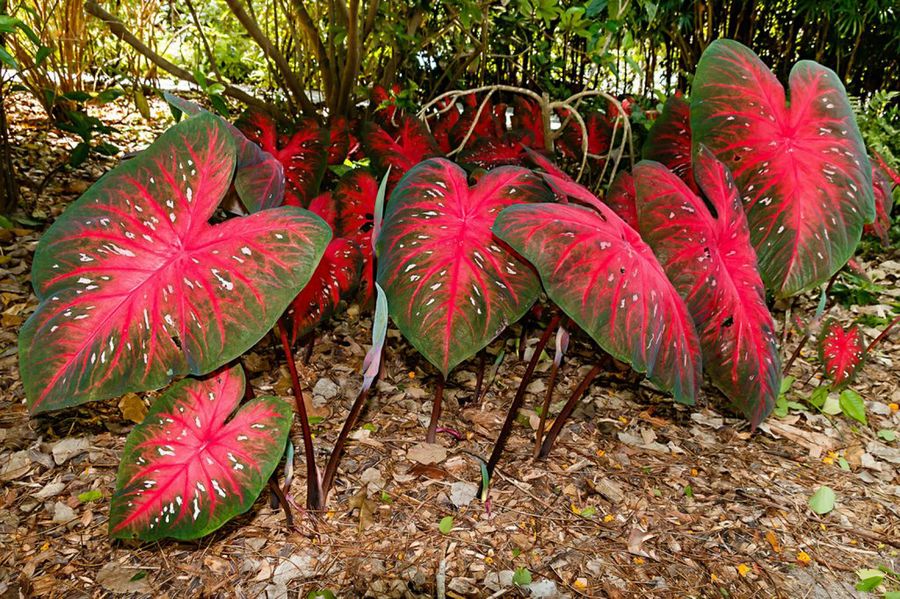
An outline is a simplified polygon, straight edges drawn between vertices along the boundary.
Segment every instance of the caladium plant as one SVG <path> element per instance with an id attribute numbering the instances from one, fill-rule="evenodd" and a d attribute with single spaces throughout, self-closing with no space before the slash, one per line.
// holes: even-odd
<path id="1" fill-rule="evenodd" d="M 19 334 L 20 369 L 32 414 L 139 391 L 161 388 L 179 375 L 207 373 L 245 352 L 267 332 L 310 277 L 329 240 L 331 232 L 322 220 L 301 208 L 274 208 L 212 226 L 208 221 L 231 184 L 237 155 L 232 136 L 218 118 L 201 113 L 170 128 L 147 149 L 107 174 L 68 209 L 45 234 L 37 250 L 32 269 L 33 286 L 40 303 Z"/>
<path id="2" fill-rule="evenodd" d="M 749 240 L 749 233 L 738 190 L 728 169 L 701 145 L 694 160 L 694 178 L 711 208 L 675 174 L 660 163 L 645 160 L 634 167 L 638 219 L 643 238 L 653 249 L 675 287 L 685 300 L 698 330 L 705 371 L 755 428 L 773 408 L 780 389 L 781 374 L 779 354 L 774 332 L 774 323 L 765 303 L 765 291 L 757 269 L 757 259 Z"/>
<path id="3" fill-rule="evenodd" d="M 237 408 L 244 395 L 245 380 L 240 365 L 214 373 L 201 380 L 188 378 L 176 383 L 155 401 L 145 419 L 131 431 L 125 445 L 117 476 L 116 492 L 111 500 L 109 530 L 112 537 L 156 540 L 167 537 L 185 540 L 201 537 L 217 529 L 233 517 L 249 510 L 283 455 L 291 420 L 291 405 L 276 397 L 260 397 Z"/>
<path id="4" fill-rule="evenodd" d="M 691 94 L 691 125 L 694 149 L 704 143 L 731 169 L 741 193 L 764 282 L 778 296 L 787 297 L 826 281 L 850 259 L 859 241 L 864 224 L 875 219 L 871 167 L 846 92 L 835 72 L 812 61 L 799 61 L 790 72 L 790 104 L 778 79 L 751 50 L 732 40 L 717 40 L 708 46 L 698 65 Z"/>
<path id="5" fill-rule="evenodd" d="M 329 159 L 329 153 L 327 145 L 330 134 L 328 130 L 320 127 L 314 119 L 307 118 L 289 127 L 281 125 L 271 116 L 258 110 L 250 110 L 242 115 L 235 124 L 241 132 L 267 152 L 272 155 L 282 164 L 286 183 L 284 202 L 289 205 L 307 207 L 313 198 L 318 195 Z"/>
<path id="6" fill-rule="evenodd" d="M 818 346 L 820 359 L 823 365 L 825 373 L 833 382 L 833 388 L 839 388 L 845 386 L 852 381 L 864 360 L 866 347 L 860 328 L 855 324 L 845 329 L 836 319 L 829 319 L 823 325 L 820 333 Z"/>
<path id="7" fill-rule="evenodd" d="M 465 171 L 445 159 L 430 159 L 416 166 L 404 177 L 388 201 L 381 232 L 377 241 L 377 280 L 386 293 L 391 317 L 405 337 L 445 376 L 459 363 L 471 357 L 527 312 L 539 295 L 540 285 L 534 271 L 493 236 L 491 229 L 497 214 L 506 206 L 550 200 L 550 193 L 535 174 L 523 168 L 501 167 L 488 172 L 470 188 Z"/>
<path id="8" fill-rule="evenodd" d="M 628 364 L 674 396 L 678 402 L 693 403 L 700 383 L 701 359 L 697 335 L 688 310 L 651 250 L 638 234 L 610 209 L 579 184 L 557 179 L 552 184 L 592 207 L 551 204 L 517 205 L 505 208 L 494 225 L 494 232 L 536 268 L 549 298 L 612 356 Z"/>
<path id="9" fill-rule="evenodd" d="M 403 115 L 399 117 L 399 125 L 395 134 L 390 133 L 376 123 L 366 123 L 363 127 L 362 137 L 364 146 L 371 160 L 377 175 L 382 176 L 390 169 L 389 188 L 393 189 L 403 175 L 419 162 L 442 154 L 436 142 L 424 123 L 411 115 Z"/>

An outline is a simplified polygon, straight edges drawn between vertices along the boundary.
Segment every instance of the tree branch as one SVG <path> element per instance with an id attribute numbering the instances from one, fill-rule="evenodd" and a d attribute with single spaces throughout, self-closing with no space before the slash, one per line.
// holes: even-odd
<path id="1" fill-rule="evenodd" d="M 99 6 L 95 0 L 87 0 L 84 5 L 85 12 L 103 21 L 114 35 L 131 46 L 139 53 L 163 70 L 176 77 L 194 84 L 198 85 L 197 80 L 190 72 L 170 62 L 152 50 L 125 28 L 124 24 L 119 20 Z M 224 87 L 224 94 L 246 104 L 271 112 L 277 111 L 273 106 L 224 81 L 216 81 Z"/>
<path id="2" fill-rule="evenodd" d="M 320 36 L 318 29 L 307 10 L 303 0 L 293 0 L 293 4 L 298 12 L 300 28 L 305 34 L 311 46 L 316 59 L 318 62 L 323 85 L 323 92 L 326 98 L 329 102 L 334 93 L 335 74 L 332 70 L 331 62 L 328 57 L 328 53 Z"/>
<path id="3" fill-rule="evenodd" d="M 270 39 L 263 33 L 255 19 L 249 15 L 238 0 L 225 0 L 230 9 L 237 19 L 263 51 L 275 64 L 284 78 L 286 84 L 304 112 L 310 115 L 315 115 L 316 110 L 306 94 L 303 86 L 293 71 L 285 58 L 272 43 Z"/>

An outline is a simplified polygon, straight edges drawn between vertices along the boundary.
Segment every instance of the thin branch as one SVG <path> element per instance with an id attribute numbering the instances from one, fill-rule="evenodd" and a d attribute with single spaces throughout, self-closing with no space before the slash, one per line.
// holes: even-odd
<path id="1" fill-rule="evenodd" d="M 359 0 L 350 0 L 346 40 L 347 52 L 338 93 L 336 113 L 343 114 L 346 110 L 358 70 L 361 42 L 359 38 L 358 18 L 359 14 Z"/>
<path id="2" fill-rule="evenodd" d="M 190 13 L 207 56 L 207 58 L 214 73 L 219 80 L 223 79 L 219 70 L 211 48 L 195 9 L 191 0 L 186 0 L 186 4 Z"/>
<path id="3" fill-rule="evenodd" d="M 99 6 L 95 0 L 87 0 L 84 5 L 85 12 L 103 21 L 114 35 L 131 46 L 138 52 L 159 68 L 180 79 L 194 84 L 199 85 L 192 73 L 170 62 L 152 50 L 130 32 L 126 28 L 122 22 Z M 224 94 L 246 104 L 271 112 L 276 112 L 275 108 L 271 105 L 226 82 L 220 80 L 215 82 L 224 87 Z"/>
<path id="4" fill-rule="evenodd" d="M 300 28 L 305 34 L 311 46 L 316 59 L 319 64 L 319 68 L 322 79 L 324 96 L 330 101 L 334 93 L 334 85 L 335 75 L 324 44 L 319 34 L 318 28 L 307 10 L 303 0 L 293 0 L 293 5 L 298 12 Z"/>
<path id="5" fill-rule="evenodd" d="M 290 91 L 300 105 L 303 111 L 309 115 L 314 115 L 316 110 L 306 94 L 303 86 L 291 68 L 286 59 L 260 28 L 255 19 L 244 9 L 239 0 L 225 0 L 231 11 L 268 58 L 273 61 L 282 75 Z"/>

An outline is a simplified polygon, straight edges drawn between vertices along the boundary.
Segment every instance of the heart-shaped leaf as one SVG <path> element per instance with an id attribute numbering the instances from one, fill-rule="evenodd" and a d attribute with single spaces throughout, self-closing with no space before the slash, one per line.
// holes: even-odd
<path id="1" fill-rule="evenodd" d="M 765 303 L 765 291 L 757 269 L 757 264 L 739 194 L 729 171 L 704 146 L 700 146 L 694 164 L 694 177 L 715 213 L 676 174 L 657 162 L 643 161 L 634 167 L 638 216 L 643 239 L 651 246 L 673 284 L 687 303 L 699 335 L 705 369 L 714 383 L 737 407 L 755 428 L 774 407 L 781 383 L 780 359 L 774 332 L 774 323 Z"/>
<path id="2" fill-rule="evenodd" d="M 145 151 L 111 171 L 68 208 L 42 238 L 35 256 L 31 279 L 40 304 L 21 330 L 19 341 L 20 368 L 30 411 L 36 413 L 164 386 L 176 376 L 208 373 L 252 347 L 270 328 L 309 278 L 331 236 L 325 222 L 306 211 L 290 207 L 274 208 L 212 226 L 208 220 L 229 187 L 235 163 L 235 146 L 227 129 L 211 114 L 199 114 L 173 126 Z"/>
<path id="3" fill-rule="evenodd" d="M 421 161 L 441 155 L 439 147 L 423 122 L 410 115 L 400 117 L 397 133 L 391 134 L 375 123 L 366 123 L 363 128 L 362 136 L 365 149 L 379 178 L 390 169 L 389 182 L 389 189 L 395 187 L 404 174 Z"/>
<path id="4" fill-rule="evenodd" d="M 537 176 L 523 168 L 503 167 L 489 171 L 470 189 L 464 170 L 445 159 L 432 159 L 417 165 L 405 176 L 388 201 L 382 230 L 377 241 L 378 254 L 377 279 L 387 296 L 391 317 L 408 340 L 445 375 L 458 364 L 474 355 L 529 309 L 540 293 L 540 284 L 532 269 L 494 239 L 491 229 L 498 212 L 506 206 L 550 199 L 550 194 Z"/>
<path id="5" fill-rule="evenodd" d="M 751 238 L 758 256 L 764 282 L 778 297 L 787 297 L 826 281 L 852 257 L 865 224 L 875 217 L 871 175 L 871 167 L 845 89 L 834 72 L 812 61 L 799 61 L 790 74 L 790 106 L 786 101 L 784 88 L 759 58 L 745 46 L 730 40 L 717 40 L 708 46 L 697 67 L 691 97 L 691 124 L 694 148 L 704 143 L 732 170 L 748 216 Z"/>
<path id="6" fill-rule="evenodd" d="M 240 365 L 217 372 L 202 380 L 188 378 L 178 382 L 157 399 L 143 422 L 134 428 L 127 439 L 118 471 L 116 489 L 110 508 L 109 530 L 112 537 L 154 540 L 169 537 L 184 540 L 201 537 L 217 529 L 233 517 L 249 510 L 283 455 L 293 413 L 290 404 L 277 397 L 259 397 L 237 409 L 244 392 L 245 381 Z"/>
<path id="7" fill-rule="evenodd" d="M 679 92 L 668 98 L 659 117 L 655 120 L 642 147 L 642 157 L 646 160 L 658 161 L 684 180 L 693 191 L 698 191 L 694 178 L 692 166 L 692 139 L 690 121 L 690 104 Z"/>
<path id="8" fill-rule="evenodd" d="M 824 323 L 820 334 L 818 347 L 820 358 L 823 364 L 825 373 L 832 381 L 835 388 L 840 388 L 852 381 L 864 360 L 866 347 L 859 326 L 855 324 L 846 329 L 837 321 L 833 319 L 829 319 Z"/>
<path id="9" fill-rule="evenodd" d="M 590 208 L 569 204 L 543 204 L 510 206 L 500 214 L 494 227 L 495 233 L 536 267 L 549 298 L 612 356 L 631 365 L 683 403 L 693 403 L 700 382 L 701 360 L 697 335 L 687 309 L 651 250 L 638 234 L 610 209 L 594 197 Z M 568 183 L 557 188 L 570 190 L 586 200 L 593 195 L 578 184 Z"/>

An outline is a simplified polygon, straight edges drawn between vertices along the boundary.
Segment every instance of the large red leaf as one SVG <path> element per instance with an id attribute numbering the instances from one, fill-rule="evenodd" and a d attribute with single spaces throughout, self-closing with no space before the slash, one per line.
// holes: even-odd
<path id="1" fill-rule="evenodd" d="M 453 148 L 457 147 L 469 136 L 467 144 L 484 137 L 500 137 L 505 131 L 505 116 L 501 119 L 496 112 L 496 108 L 489 99 L 482 108 L 483 98 L 479 98 L 474 94 L 468 94 L 461 97 L 463 110 L 458 120 L 449 133 L 449 139 Z"/>
<path id="2" fill-rule="evenodd" d="M 207 222 L 230 185 L 235 162 L 235 147 L 228 131 L 213 115 L 199 114 L 169 129 L 145 151 L 111 171 L 68 208 L 42 238 L 33 263 L 32 280 L 40 305 L 22 329 L 19 341 L 20 366 L 29 407 L 35 413 L 164 386 L 177 375 L 207 373 L 238 356 L 258 341 L 270 328 L 311 275 L 330 237 L 327 225 L 305 210 L 288 207 L 274 208 L 212 226 Z"/>
<path id="3" fill-rule="evenodd" d="M 706 49 L 698 65 L 691 96 L 691 123 L 694 147 L 704 143 L 732 170 L 747 212 L 752 242 L 757 252 L 764 282 L 777 296 L 786 297 L 825 282 L 846 263 L 856 249 L 864 223 L 874 220 L 871 167 L 842 83 L 832 71 L 812 61 L 799 61 L 790 74 L 790 106 L 779 81 L 751 50 L 732 40 L 717 40 Z"/>
<path id="4" fill-rule="evenodd" d="M 655 120 L 642 147 L 642 158 L 659 162 L 684 180 L 693 191 L 698 191 L 692 168 L 692 140 L 690 122 L 690 104 L 679 92 L 668 98 L 659 117 Z"/>
<path id="5" fill-rule="evenodd" d="M 386 293 L 392 318 L 406 338 L 445 375 L 459 363 L 471 357 L 527 312 L 540 293 L 540 285 L 534 272 L 493 237 L 491 230 L 496 215 L 504 207 L 519 203 L 547 200 L 550 196 L 540 179 L 528 170 L 514 167 L 502 167 L 488 172 L 470 189 L 463 169 L 446 160 L 432 158 L 410 171 L 390 197 L 378 242 L 377 281 Z"/>
<path id="6" fill-rule="evenodd" d="M 352 241 L 359 247 L 361 264 L 358 285 L 358 299 L 361 304 L 367 305 L 373 296 L 374 288 L 374 276 L 372 254 L 372 230 L 374 222 L 375 201 L 378 191 L 378 182 L 368 170 L 356 169 L 344 175 L 338 182 L 335 188 L 334 195 L 338 210 L 336 229 L 339 235 Z"/>
<path id="7" fill-rule="evenodd" d="M 530 136 L 525 139 L 520 135 L 514 132 L 510 132 L 500 137 L 483 137 L 475 140 L 459 153 L 457 160 L 461 164 L 471 167 L 476 167 L 488 169 L 500 166 L 514 165 L 519 166 L 525 162 L 526 156 L 523 144 L 533 145 Z"/>
<path id="8" fill-rule="evenodd" d="M 588 153 L 597 156 L 605 155 L 611 147 L 613 126 L 613 117 L 597 111 L 593 111 L 583 115 L 588 142 Z M 574 160 L 581 160 L 583 155 L 583 148 L 582 144 L 583 132 L 581 125 L 573 118 L 569 122 L 556 142 L 558 151 L 565 157 Z M 559 114 L 564 120 L 568 114 L 568 111 L 563 109 Z"/>
<path id="9" fill-rule="evenodd" d="M 280 205 L 283 201 L 285 188 L 285 179 L 282 165 L 273 155 L 265 151 L 256 143 L 250 140 L 235 126 L 222 120 L 229 132 L 233 136 L 237 149 L 237 160 L 234 184 L 235 190 L 245 207 L 250 213 Z M 165 92 L 164 96 L 167 102 L 188 116 L 209 112 L 196 104 Z"/>
<path id="10" fill-rule="evenodd" d="M 866 348 L 859 326 L 855 324 L 846 329 L 833 319 L 829 319 L 823 326 L 820 334 L 818 347 L 820 358 L 823 364 L 826 375 L 832 379 L 834 388 L 839 388 L 852 381 L 863 362 Z"/>
<path id="11" fill-rule="evenodd" d="M 423 122 L 410 115 L 405 115 L 400 118 L 399 126 L 396 134 L 391 134 L 375 123 L 366 123 L 363 128 L 363 143 L 378 175 L 383 176 L 390 166 L 389 187 L 392 189 L 407 171 L 420 162 L 429 158 L 440 156 L 441 152 L 434 139 Z"/>
<path id="12" fill-rule="evenodd" d="M 513 99 L 514 111 L 512 118 L 512 124 L 513 130 L 518 130 L 530 133 L 531 146 L 537 148 L 544 149 L 545 139 L 543 124 L 543 118 L 540 105 L 535 100 L 518 95 Z"/>
<path id="13" fill-rule="evenodd" d="M 676 174 L 657 162 L 644 161 L 635 166 L 634 173 L 640 230 L 689 308 L 699 335 L 705 369 L 714 383 L 756 427 L 774 407 L 781 385 L 780 359 L 774 332 L 774 323 L 765 303 L 765 290 L 758 272 L 756 256 L 750 243 L 748 227 L 737 188 L 729 171 L 703 146 L 699 147 L 694 168 L 696 180 L 715 213 Z"/>
<path id="14" fill-rule="evenodd" d="M 247 137 L 258 144 L 265 151 L 271 154 L 282 164 L 287 184 L 284 203 L 295 206 L 306 207 L 313 198 L 317 196 L 328 162 L 328 147 L 329 131 L 321 127 L 311 118 L 302 120 L 293 126 L 288 133 L 280 131 L 278 124 L 270 115 L 257 110 L 250 110 L 241 116 L 236 125 Z"/>
<path id="15" fill-rule="evenodd" d="M 276 467 L 284 451 L 292 416 L 291 405 L 276 397 L 260 397 L 237 409 L 244 393 L 245 379 L 239 365 L 200 380 L 188 378 L 178 382 L 156 399 L 144 420 L 129 433 L 118 470 L 116 491 L 111 501 L 109 527 L 110 535 L 117 538 L 138 538 L 149 541 L 168 537 L 185 540 L 201 537 L 217 529 L 233 517 L 249 510 Z"/>
<path id="16" fill-rule="evenodd" d="M 671 392 L 678 402 L 693 403 L 700 382 L 701 360 L 697 336 L 687 309 L 650 249 L 635 231 L 595 197 L 591 208 L 568 204 L 546 204 L 511 206 L 501 213 L 494 226 L 495 233 L 536 267 L 549 298 L 612 356 L 629 364 L 662 388 Z"/>
<path id="17" fill-rule="evenodd" d="M 307 334 L 329 318 L 336 310 L 341 300 L 349 297 L 359 283 L 362 264 L 362 254 L 356 243 L 346 238 L 337 238 L 330 242 L 316 270 L 308 283 L 293 301 L 289 314 L 293 323 L 292 338 L 295 340 Z"/>

